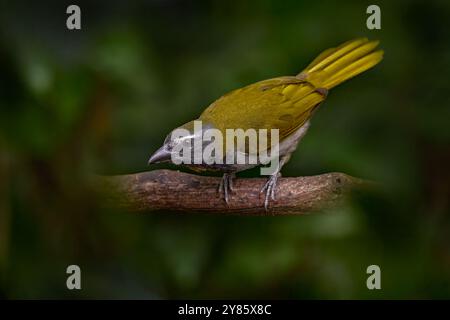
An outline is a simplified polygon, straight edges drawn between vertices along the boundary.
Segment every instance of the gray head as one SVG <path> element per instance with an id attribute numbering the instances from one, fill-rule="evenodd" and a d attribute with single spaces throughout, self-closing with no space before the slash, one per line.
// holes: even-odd
<path id="1" fill-rule="evenodd" d="M 177 163 L 172 160 L 188 155 L 182 153 L 188 152 L 193 160 L 194 148 L 194 139 L 201 139 L 205 130 L 212 127 L 209 125 L 201 125 L 195 121 L 191 121 L 171 131 L 166 137 L 163 144 L 149 159 L 148 164 L 168 162 Z"/>

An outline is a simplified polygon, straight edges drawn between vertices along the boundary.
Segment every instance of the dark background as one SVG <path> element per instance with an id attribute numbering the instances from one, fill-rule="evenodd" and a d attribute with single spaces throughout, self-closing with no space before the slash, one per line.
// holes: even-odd
<path id="1" fill-rule="evenodd" d="M 341 1 L 74 1 L 0 1 L 0 298 L 395 298 L 450 298 L 450 224 L 449 211 L 450 177 L 449 82 L 450 60 L 450 1 L 391 1 L 387 2 Z M 141 214 L 102 209 L 101 201 L 89 187 L 91 174 L 122 174 L 150 170 L 145 163 L 171 129 L 198 116 L 207 105 L 226 92 L 262 79 L 299 73 L 320 51 L 361 35 L 380 40 L 386 56 L 380 65 L 334 89 L 312 121 L 312 128 L 282 173 L 286 176 L 311 175 L 335 171 L 381 182 L 380 192 L 358 195 L 342 208 L 307 216 L 253 217 L 189 215 L 171 213 Z M 82 291 L 70 291 L 65 288 L 67 265 L 78 264 L 82 271 Z M 369 291 L 366 287 L 366 268 L 373 263 L 382 267 L 382 290 Z M 82 12 L 82 31 L 66 30 L 67 5 L 78 4 Z M 382 30 L 366 29 L 366 7 L 371 4 L 381 5 Z"/>

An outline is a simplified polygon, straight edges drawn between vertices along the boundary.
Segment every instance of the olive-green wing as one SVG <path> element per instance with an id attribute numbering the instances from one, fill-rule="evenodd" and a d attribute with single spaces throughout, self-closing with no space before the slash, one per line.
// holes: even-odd
<path id="1" fill-rule="evenodd" d="M 211 104 L 201 115 L 199 119 L 211 123 L 225 134 L 225 129 L 241 129 L 246 130 L 251 128 L 259 129 L 279 129 L 279 137 L 281 141 L 292 133 L 306 122 L 309 118 L 314 107 L 324 100 L 324 96 L 315 91 L 316 87 L 295 77 L 280 77 L 262 81 L 233 91 L 223 96 Z"/>

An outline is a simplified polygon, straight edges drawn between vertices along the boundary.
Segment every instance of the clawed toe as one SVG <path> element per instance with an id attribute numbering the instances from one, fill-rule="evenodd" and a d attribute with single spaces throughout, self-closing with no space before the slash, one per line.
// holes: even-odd
<path id="1" fill-rule="evenodd" d="M 222 178 L 219 185 L 218 192 L 222 194 L 225 201 L 228 206 L 229 202 L 229 193 L 233 192 L 234 191 L 234 187 L 233 180 L 235 178 L 235 174 L 233 173 L 225 173 Z"/>
<path id="2" fill-rule="evenodd" d="M 268 211 L 270 200 L 276 201 L 276 194 L 277 180 L 282 174 L 278 173 L 269 177 L 267 181 L 261 189 L 260 193 L 265 193 L 264 206 L 265 210 Z M 222 194 L 226 204 L 228 205 L 230 198 L 230 194 L 235 190 L 233 180 L 235 177 L 235 173 L 225 173 L 221 180 L 218 188 L 218 192 Z"/>
<path id="3" fill-rule="evenodd" d="M 276 200 L 276 190 L 277 182 L 278 178 L 282 175 L 279 172 L 278 174 L 272 175 L 268 180 L 263 187 L 260 192 L 261 193 L 265 192 L 265 196 L 264 207 L 266 211 L 268 211 L 270 199 L 274 201 Z"/>

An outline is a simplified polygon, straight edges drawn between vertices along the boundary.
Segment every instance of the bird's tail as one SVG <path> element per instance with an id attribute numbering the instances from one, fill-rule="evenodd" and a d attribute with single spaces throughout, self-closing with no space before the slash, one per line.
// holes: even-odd
<path id="1" fill-rule="evenodd" d="M 323 52 L 306 67 L 297 77 L 301 77 L 318 87 L 330 89 L 351 78 L 371 68 L 377 64 L 382 60 L 383 54 L 383 50 L 375 50 L 380 41 L 370 41 L 366 38 L 361 38 L 348 41 L 337 47 L 328 49 Z"/>

